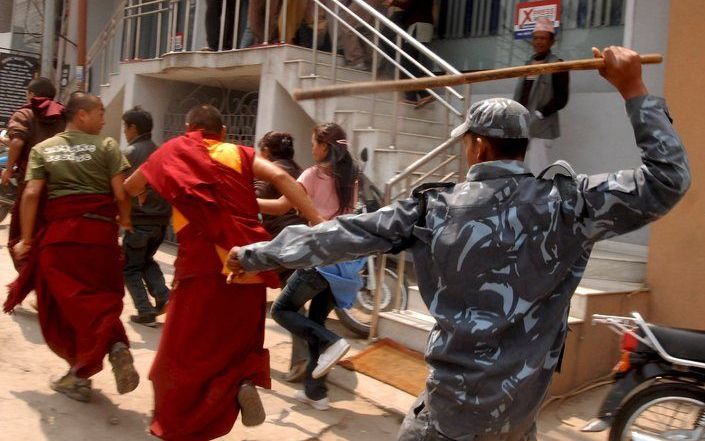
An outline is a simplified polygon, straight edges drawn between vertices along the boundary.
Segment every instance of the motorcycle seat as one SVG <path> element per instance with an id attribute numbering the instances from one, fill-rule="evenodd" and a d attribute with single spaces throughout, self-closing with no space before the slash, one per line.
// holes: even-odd
<path id="1" fill-rule="evenodd" d="M 660 326 L 650 325 L 650 328 L 656 338 L 666 351 L 670 355 L 678 358 L 700 362 L 705 362 L 705 331 L 700 331 Z"/>

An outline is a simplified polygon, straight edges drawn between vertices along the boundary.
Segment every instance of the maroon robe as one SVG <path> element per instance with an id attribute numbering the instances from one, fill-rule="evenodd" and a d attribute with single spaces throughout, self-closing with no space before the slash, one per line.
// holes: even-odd
<path id="1" fill-rule="evenodd" d="M 101 371 L 104 357 L 116 342 L 129 343 L 120 319 L 123 306 L 124 287 L 123 283 L 121 251 L 118 245 L 118 227 L 116 223 L 117 207 L 112 196 L 95 194 L 63 196 L 47 201 L 43 213 L 46 223 L 37 234 L 27 262 L 22 266 L 19 277 L 9 286 L 9 295 L 4 305 L 4 312 L 11 312 L 32 289 L 36 291 L 40 326 L 47 345 L 58 355 L 67 361 L 78 378 L 87 378 Z"/>
<path id="2" fill-rule="evenodd" d="M 266 285 L 279 286 L 275 273 L 264 273 L 259 284 L 226 284 L 222 258 L 216 251 L 216 246 L 222 250 L 270 239 L 257 217 L 259 209 L 255 198 L 253 170 L 254 150 L 238 146 L 242 170 L 238 172 L 212 159 L 200 132 L 190 132 L 185 135 L 172 139 L 159 148 L 140 169 L 150 185 L 186 219 L 187 224 L 176 233 L 179 243 L 175 277 L 177 284 L 171 293 L 168 314 L 157 355 L 150 373 L 155 395 L 155 410 L 150 432 L 161 438 L 171 440 L 199 440 L 212 439 L 226 434 L 231 430 L 239 411 L 236 397 L 241 383 L 248 379 L 259 387 L 270 388 L 269 353 L 263 348 L 266 311 Z"/>

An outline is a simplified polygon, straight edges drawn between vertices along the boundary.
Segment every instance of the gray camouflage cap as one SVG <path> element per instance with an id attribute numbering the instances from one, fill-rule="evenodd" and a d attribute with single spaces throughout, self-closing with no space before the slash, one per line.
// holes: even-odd
<path id="1" fill-rule="evenodd" d="M 529 127 L 530 115 L 528 110 L 518 102 L 505 98 L 493 98 L 480 101 L 473 104 L 467 113 L 466 120 L 451 132 L 451 138 L 459 138 L 469 131 L 481 135 L 497 138 L 516 139 L 529 137 Z"/>

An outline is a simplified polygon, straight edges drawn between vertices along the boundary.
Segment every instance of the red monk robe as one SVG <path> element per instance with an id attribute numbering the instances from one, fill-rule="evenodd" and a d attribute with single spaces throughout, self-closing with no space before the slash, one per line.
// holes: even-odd
<path id="1" fill-rule="evenodd" d="M 155 410 L 150 432 L 161 438 L 171 440 L 199 440 L 212 439 L 226 434 L 231 430 L 239 411 L 236 397 L 241 383 L 247 379 L 259 387 L 270 388 L 269 353 L 263 347 L 266 310 L 266 285 L 278 287 L 278 279 L 275 274 L 268 273 L 232 284 L 226 284 L 224 265 L 228 250 L 232 247 L 270 239 L 258 219 L 259 210 L 255 197 L 252 166 L 254 159 L 254 149 L 203 139 L 201 132 L 195 131 L 169 141 L 159 148 L 140 169 L 149 184 L 174 207 L 174 224 L 179 243 L 178 255 L 175 264 L 175 287 L 171 292 L 168 313 L 160 344 L 150 375 L 155 395 Z"/>
<path id="2" fill-rule="evenodd" d="M 47 201 L 43 211 L 43 216 L 46 223 L 35 238 L 35 244 L 26 263 L 22 268 L 18 279 L 9 286 L 9 295 L 4 305 L 4 312 L 11 312 L 33 288 L 37 293 L 38 316 L 43 336 L 51 350 L 68 362 L 76 376 L 87 379 L 101 370 L 104 358 L 114 343 L 120 342 L 129 345 L 120 317 L 123 305 L 124 290 L 123 286 L 121 252 L 117 242 L 118 227 L 114 220 L 117 214 L 117 208 L 112 195 L 85 194 L 59 197 Z"/>

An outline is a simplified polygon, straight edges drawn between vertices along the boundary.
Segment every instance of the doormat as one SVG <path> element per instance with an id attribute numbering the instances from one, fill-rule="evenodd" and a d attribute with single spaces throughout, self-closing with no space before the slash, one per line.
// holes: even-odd
<path id="1" fill-rule="evenodd" d="M 340 365 L 350 370 L 356 371 L 369 376 L 417 397 L 424 390 L 428 369 L 422 354 L 406 348 L 390 339 L 386 338 L 377 342 L 358 354 L 341 361 Z"/>

